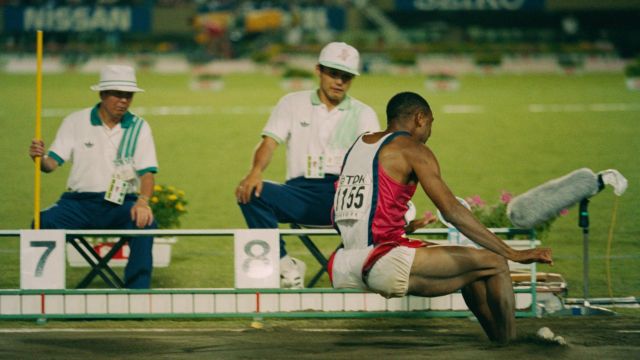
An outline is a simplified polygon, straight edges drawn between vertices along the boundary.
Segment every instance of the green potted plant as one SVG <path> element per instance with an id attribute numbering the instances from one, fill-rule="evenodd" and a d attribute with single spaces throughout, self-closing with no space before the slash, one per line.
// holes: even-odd
<path id="1" fill-rule="evenodd" d="M 470 210 L 479 221 L 488 228 L 512 228 L 513 226 L 507 215 L 506 209 L 513 196 L 510 192 L 503 190 L 497 202 L 490 204 L 484 201 L 479 195 L 474 195 L 463 199 L 469 206 Z M 552 225 L 559 216 L 564 216 L 568 214 L 568 209 L 564 209 L 555 217 L 540 224 L 534 228 L 537 238 L 541 240 L 547 237 L 551 229 Z M 439 222 L 436 226 L 447 226 Z"/>
<path id="2" fill-rule="evenodd" d="M 286 67 L 283 72 L 282 76 L 281 87 L 285 90 L 291 91 L 294 90 L 310 89 L 313 88 L 314 84 L 313 78 L 314 74 L 310 71 L 303 69 L 291 67 Z"/>
<path id="3" fill-rule="evenodd" d="M 582 56 L 574 54 L 560 54 L 557 59 L 558 64 L 563 70 L 567 74 L 572 74 L 579 70 L 583 67 L 584 63 L 584 59 Z"/>
<path id="4" fill-rule="evenodd" d="M 497 52 L 480 52 L 475 55 L 474 59 L 474 63 L 485 73 L 490 73 L 499 67 L 502 63 L 502 55 Z"/>
<path id="5" fill-rule="evenodd" d="M 626 65 L 625 70 L 626 85 L 629 90 L 640 90 L 640 58 L 638 58 Z"/>
<path id="6" fill-rule="evenodd" d="M 185 198 L 185 192 L 173 186 L 161 185 L 155 185 L 153 195 L 149 201 L 149 204 L 160 229 L 172 229 L 179 228 L 181 224 L 180 218 L 187 213 L 186 207 L 188 203 Z"/>
<path id="7" fill-rule="evenodd" d="M 181 227 L 181 219 L 187 212 L 187 202 L 184 191 L 173 186 L 161 185 L 155 185 L 154 189 L 154 193 L 149 202 L 151 208 L 159 228 L 160 229 L 175 229 Z M 171 257 L 171 246 L 177 242 L 175 235 L 170 237 L 155 237 L 153 251 L 154 267 L 165 267 L 169 265 Z"/>
<path id="8" fill-rule="evenodd" d="M 224 81 L 221 75 L 214 73 L 207 72 L 203 72 L 196 75 L 192 80 L 189 87 L 193 90 L 199 90 L 220 91 L 224 89 Z"/>
<path id="9" fill-rule="evenodd" d="M 425 82 L 425 86 L 428 90 L 435 91 L 455 91 L 459 89 L 460 85 L 459 81 L 457 77 L 450 73 L 444 72 L 436 72 L 438 73 L 429 74 Z"/>
<path id="10" fill-rule="evenodd" d="M 498 202 L 492 204 L 488 204 L 477 195 L 472 196 L 465 199 L 471 207 L 472 212 L 486 227 L 493 228 L 509 228 L 513 226 L 507 215 L 506 209 L 513 196 L 510 192 L 503 190 L 501 194 Z M 557 217 L 555 217 L 540 224 L 534 228 L 538 239 L 545 239 Z M 557 216 L 564 216 L 568 214 L 568 209 L 564 209 Z"/>
<path id="11" fill-rule="evenodd" d="M 415 51 L 408 49 L 396 49 L 389 52 L 390 70 L 392 74 L 411 74 L 416 72 L 417 55 Z"/>

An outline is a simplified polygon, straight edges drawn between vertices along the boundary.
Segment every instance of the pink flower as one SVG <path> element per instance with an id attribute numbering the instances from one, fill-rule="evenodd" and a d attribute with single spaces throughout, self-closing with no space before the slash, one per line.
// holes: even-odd
<path id="1" fill-rule="evenodd" d="M 560 216 L 565 216 L 569 214 L 569 209 L 565 208 L 566 209 L 563 209 L 559 212 Z"/>
<path id="2" fill-rule="evenodd" d="M 513 196 L 511 193 L 505 190 L 502 190 L 500 198 L 500 201 L 505 204 L 507 204 L 512 200 Z"/>
<path id="3" fill-rule="evenodd" d="M 469 204 L 470 206 L 475 207 L 482 207 L 486 205 L 486 203 L 481 199 L 479 195 L 474 195 L 465 199 Z"/>

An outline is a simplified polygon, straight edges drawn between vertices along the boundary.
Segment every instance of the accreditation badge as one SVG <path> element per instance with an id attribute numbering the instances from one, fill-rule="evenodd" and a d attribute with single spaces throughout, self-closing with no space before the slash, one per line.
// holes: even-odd
<path id="1" fill-rule="evenodd" d="M 106 200 L 119 205 L 122 205 L 123 203 L 129 187 L 129 183 L 121 179 L 114 175 L 110 182 L 104 198 Z"/>
<path id="2" fill-rule="evenodd" d="M 118 159 L 114 161 L 115 167 L 114 177 L 118 178 L 125 181 L 130 181 L 136 178 L 137 176 L 132 160 L 128 158 L 124 159 Z"/>
<path id="3" fill-rule="evenodd" d="M 325 166 L 329 169 L 340 169 L 342 165 L 344 158 L 344 151 L 335 149 L 333 150 L 328 150 L 325 154 Z"/>
<path id="4" fill-rule="evenodd" d="M 305 178 L 324 178 L 325 174 L 325 166 L 324 162 L 325 160 L 323 155 L 307 155 L 307 164 L 305 174 Z"/>

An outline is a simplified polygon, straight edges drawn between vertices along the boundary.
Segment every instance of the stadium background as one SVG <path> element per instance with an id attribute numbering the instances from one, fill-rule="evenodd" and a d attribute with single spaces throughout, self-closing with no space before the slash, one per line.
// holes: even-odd
<path id="1" fill-rule="evenodd" d="M 478 194 L 487 200 L 496 199 L 504 188 L 516 194 L 579 167 L 617 168 L 631 180 L 628 192 L 620 201 L 611 258 L 605 258 L 613 200 L 611 191 L 594 198 L 592 205 L 592 295 L 607 296 L 611 287 L 615 296 L 639 296 L 637 201 L 640 193 L 635 188 L 640 171 L 637 160 L 639 93 L 625 88 L 624 66 L 635 62 L 640 48 L 639 3 L 635 1 L 488 0 L 268 2 L 254 1 L 0 1 L 0 59 L 2 96 L 1 124 L 13 134 L 1 143 L 3 178 L 0 229 L 26 228 L 31 220 L 33 168 L 26 155 L 26 145 L 33 134 L 34 102 L 35 29 L 45 30 L 44 139 L 50 142 L 61 119 L 68 111 L 95 103 L 95 95 L 86 88 L 95 82 L 98 65 L 111 61 L 133 63 L 139 70 L 139 82 L 148 92 L 136 98 L 133 109 L 152 122 L 162 168 L 157 182 L 185 189 L 190 204 L 182 228 L 241 228 L 245 225 L 233 201 L 232 189 L 246 171 L 254 145 L 271 107 L 286 90 L 280 86 L 283 73 L 311 69 L 321 45 L 334 39 L 350 42 L 361 50 L 365 73 L 353 86 L 353 95 L 372 105 L 383 122 L 385 101 L 398 90 L 421 91 L 434 105 L 438 122 L 431 145 L 440 158 L 445 178 L 462 197 Z M 153 287 L 232 287 L 232 244 L 204 238 L 192 238 L 176 243 L 171 267 L 156 270 Z M 561 273 L 568 280 L 571 296 L 581 296 L 581 236 L 573 214 L 558 220 L 546 241 L 556 252 L 556 267 L 547 270 Z M 19 287 L 17 240 L 1 240 L 0 288 Z M 53 203 L 64 187 L 67 169 L 43 178 L 43 205 Z M 424 86 L 429 75 L 454 75 L 462 84 L 459 91 L 431 91 Z M 206 76 L 222 80 L 224 89 L 216 91 L 194 91 L 189 84 Z M 267 177 L 282 181 L 284 152 L 280 150 L 269 169 Z M 305 249 L 294 244 L 292 253 L 313 264 Z M 435 210 L 425 198 L 417 199 L 418 210 Z M 67 283 L 73 284 L 82 274 L 70 268 Z M 334 239 L 323 245 L 326 251 L 338 241 Z M 610 283 L 606 273 L 609 266 L 613 275 Z"/>

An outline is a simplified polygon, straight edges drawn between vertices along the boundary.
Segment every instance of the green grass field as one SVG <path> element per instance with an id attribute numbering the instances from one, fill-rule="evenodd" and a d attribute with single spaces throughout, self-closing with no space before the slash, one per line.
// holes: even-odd
<path id="1" fill-rule="evenodd" d="M 461 78 L 461 90 L 450 93 L 432 93 L 425 90 L 423 76 L 364 75 L 354 82 L 351 94 L 374 107 L 383 123 L 386 101 L 398 91 L 415 91 L 425 95 L 433 107 L 436 120 L 430 145 L 438 157 L 444 178 L 457 195 L 465 197 L 477 194 L 491 202 L 496 201 L 502 189 L 517 194 L 581 167 L 587 167 L 597 171 L 613 168 L 622 172 L 629 181 L 629 189 L 619 200 L 611 250 L 611 284 L 607 279 L 606 253 L 615 197 L 610 187 L 591 200 L 590 271 L 591 296 L 609 296 L 609 286 L 615 296 L 640 296 L 640 226 L 639 191 L 640 165 L 640 93 L 626 90 L 623 75 L 595 75 L 521 75 L 467 76 Z M 173 185 L 186 191 L 189 204 L 182 228 L 245 228 L 244 222 L 233 195 L 234 187 L 245 174 L 269 110 L 284 93 L 277 77 L 265 75 L 237 75 L 225 77 L 225 89 L 221 92 L 190 91 L 188 75 L 163 75 L 141 72 L 138 81 L 147 92 L 136 96 L 132 110 L 143 110 L 145 119 L 152 125 L 160 163 L 157 183 Z M 33 164 L 27 154 L 28 144 L 34 133 L 35 115 L 35 76 L 0 74 L 3 95 L 0 116 L 5 136 L 0 146 L 3 181 L 0 191 L 0 229 L 29 228 L 33 211 Z M 173 247 L 172 266 L 154 271 L 153 287 L 233 287 L 232 240 L 224 238 L 183 238 Z M 561 273 L 568 281 L 570 297 L 582 297 L 582 234 L 577 225 L 577 208 L 572 208 L 569 215 L 558 220 L 542 245 L 554 248 L 555 266 L 540 266 L 541 270 Z M 98 97 L 87 88 L 97 81 L 97 75 L 69 74 L 44 76 L 43 105 L 46 114 L 62 114 L 97 103 Z M 19 288 L 19 247 L 17 238 L 0 238 L 0 288 Z M 42 207 L 52 204 L 64 189 L 69 165 L 54 173 L 42 176 Z M 282 182 L 284 175 L 284 147 L 280 148 L 266 174 L 268 178 Z M 63 115 L 43 117 L 43 138 L 50 144 Z M 314 261 L 297 240 L 289 239 L 289 253 L 306 261 L 312 273 Z M 194 107 L 202 113 L 191 115 L 159 115 L 160 107 Z M 414 200 L 419 212 L 436 209 L 420 191 Z M 66 286 L 73 287 L 85 271 L 69 267 Z M 326 251 L 335 247 L 337 238 L 323 238 L 320 242 Z M 546 105 L 542 111 L 530 111 L 532 104 Z M 329 285 L 325 276 L 320 285 Z M 103 287 L 97 280 L 92 286 Z M 470 108 L 473 112 L 458 112 Z"/>

